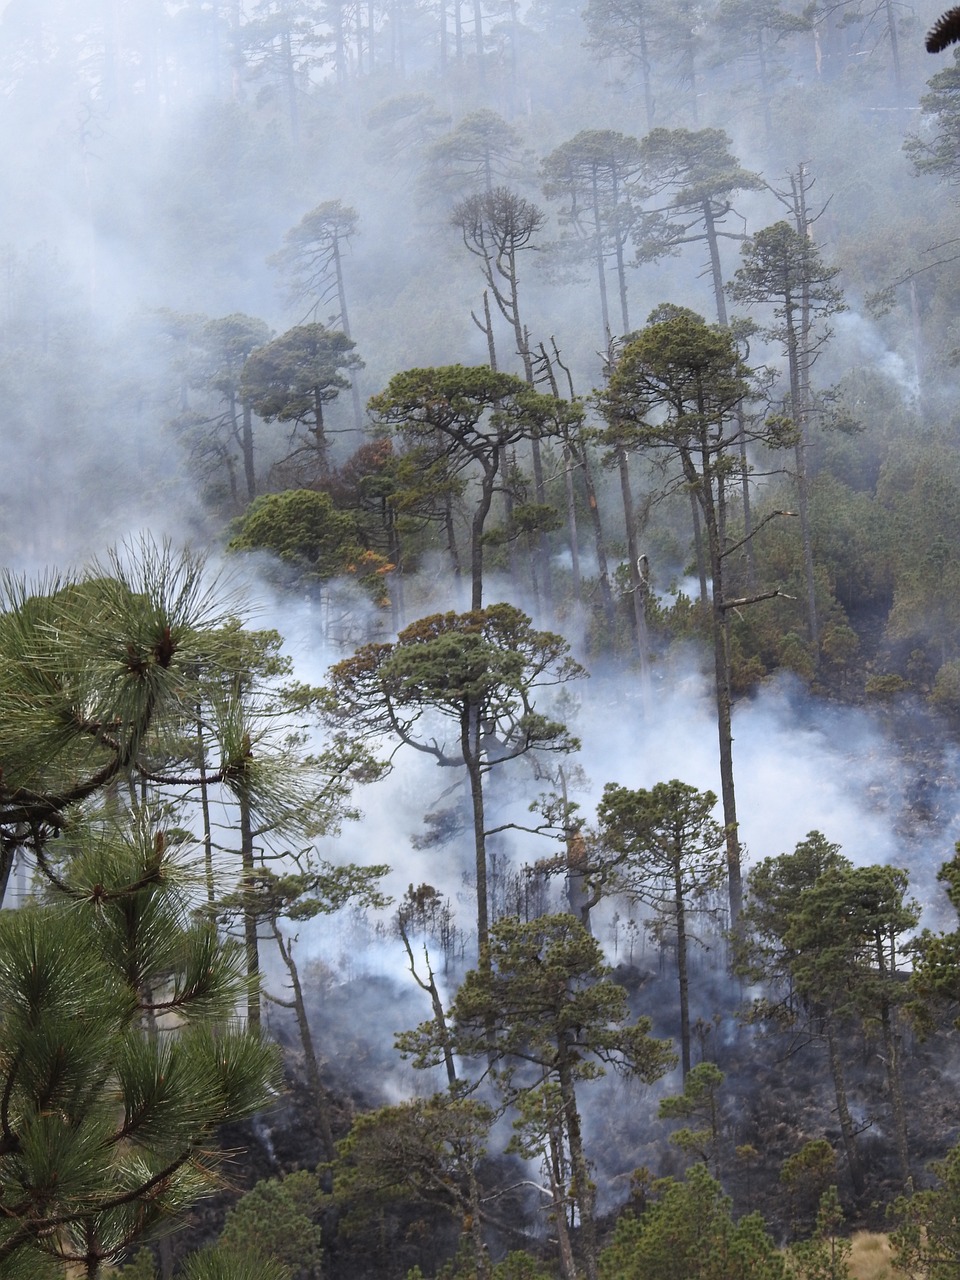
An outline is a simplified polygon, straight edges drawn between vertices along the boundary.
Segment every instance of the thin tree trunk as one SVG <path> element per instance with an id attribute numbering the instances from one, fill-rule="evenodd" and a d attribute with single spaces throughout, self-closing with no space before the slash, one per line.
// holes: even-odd
<path id="1" fill-rule="evenodd" d="M 408 957 L 408 967 L 417 985 L 430 996 L 439 1043 L 442 1047 L 449 1086 L 454 1086 L 458 1081 L 451 1043 L 444 1010 L 426 948 L 424 953 L 428 976 L 426 980 L 422 979 L 416 969 L 412 948 L 404 921 L 401 917 L 398 921 L 399 934 Z"/>
<path id="2" fill-rule="evenodd" d="M 292 942 L 285 940 L 277 924 L 273 920 L 272 929 L 279 951 L 289 975 L 293 992 L 293 1002 L 276 1001 L 288 1007 L 292 1004 L 296 1019 L 302 1047 L 308 1084 L 316 1111 L 325 1154 L 328 1161 L 332 1161 L 337 1154 L 331 1126 L 326 1092 L 321 1079 L 319 1062 L 310 1026 L 298 969 L 293 955 Z"/>
<path id="3" fill-rule="evenodd" d="M 711 273 L 719 325 L 724 328 L 728 328 L 728 323 L 717 235 L 712 201 L 708 196 L 702 202 L 705 232 L 709 250 Z"/>
<path id="4" fill-rule="evenodd" d="M 546 536 L 541 529 L 536 531 L 535 538 L 535 552 L 543 593 L 543 602 L 548 618 L 553 618 L 553 595 L 552 574 Z M 546 494 L 539 438 L 533 436 L 530 441 L 536 503 L 546 506 Z"/>
<path id="5" fill-rule="evenodd" d="M 679 1009 L 681 1024 L 681 1057 L 682 1077 L 685 1082 L 691 1068 L 691 1056 L 689 1002 L 689 985 L 687 963 L 687 943 L 685 919 L 685 905 L 681 870 L 678 858 L 675 868 L 674 880 L 675 902 L 675 921 L 677 932 L 677 966 L 679 990 Z"/>
<path id="6" fill-rule="evenodd" d="M 565 443 L 563 449 L 565 492 L 567 512 L 568 544 L 570 548 L 574 598 L 578 604 L 582 604 L 582 590 L 579 553 L 575 490 L 573 477 L 574 459 L 569 445 Z"/>
<path id="7" fill-rule="evenodd" d="M 451 499 L 447 496 L 445 500 L 443 526 L 446 534 L 447 544 L 447 550 L 450 557 L 454 578 L 458 583 L 462 576 L 462 568 L 455 535 L 452 505 Z"/>
<path id="8" fill-rule="evenodd" d="M 795 452 L 804 570 L 807 595 L 808 619 L 813 662 L 819 667 L 819 627 L 816 601 L 812 536 L 809 513 L 809 485 L 806 456 L 808 437 L 811 314 L 809 282 L 804 271 L 799 304 L 800 320 L 798 336 L 795 316 L 797 305 L 788 289 L 784 299 L 784 312 L 787 338 L 792 410 L 797 431 L 797 443 Z M 801 236 L 808 237 L 809 231 L 805 202 L 804 167 L 801 163 L 796 177 L 791 177 L 796 229 Z"/>
<path id="9" fill-rule="evenodd" d="M 601 217 L 599 205 L 599 192 L 598 183 L 595 176 L 592 186 L 594 226 L 595 254 L 601 305 L 603 336 L 603 342 L 605 350 L 610 344 L 611 336 L 605 272 L 601 226 Z"/>
<path id="10" fill-rule="evenodd" d="M 690 494 L 692 523 L 696 564 L 698 573 L 700 603 L 705 612 L 710 606 L 710 599 L 706 558 L 704 550 L 699 506 L 695 491 L 691 489 Z"/>
<path id="11" fill-rule="evenodd" d="M 630 483 L 628 458 L 624 448 L 618 444 L 615 451 L 619 474 L 626 529 L 627 552 L 630 572 L 631 596 L 634 617 L 637 651 L 643 679 L 649 656 L 649 649 L 645 611 L 645 583 L 641 581 L 635 511 Z"/>
<path id="12" fill-rule="evenodd" d="M 286 26 L 281 35 L 281 45 L 283 64 L 283 78 L 287 87 L 288 110 L 291 134 L 291 138 L 294 144 L 299 143 L 299 109 L 290 29 Z"/>
<path id="13" fill-rule="evenodd" d="M 215 881 L 214 876 L 212 830 L 209 800 L 209 791 L 206 770 L 206 755 L 201 714 L 199 705 L 196 710 L 197 714 L 197 733 L 199 758 L 200 796 L 203 836 L 205 877 L 208 903 L 212 904 L 215 899 Z"/>
<path id="14" fill-rule="evenodd" d="M 711 625 L 714 653 L 721 800 L 726 847 L 731 925 L 736 927 L 742 905 L 742 875 L 733 763 L 732 698 L 730 678 L 728 620 L 724 606 L 722 524 L 723 517 L 722 478 L 717 479 L 718 491 L 714 491 L 714 478 L 711 472 L 711 443 L 705 429 L 700 444 L 700 473 L 688 453 L 683 456 L 684 471 L 694 500 L 698 491 L 705 525 L 712 581 Z"/>
<path id="15" fill-rule="evenodd" d="M 481 0 L 474 0 L 473 4 L 475 35 L 475 49 L 478 62 L 478 75 L 481 82 L 485 79 L 483 22 L 482 17 L 482 5 Z"/>
<path id="16" fill-rule="evenodd" d="M 595 1190 L 584 1151 L 579 1112 L 577 1106 L 569 1048 L 563 1037 L 558 1046 L 557 1074 L 571 1159 L 575 1201 L 579 1210 L 583 1268 L 586 1280 L 597 1280 L 598 1253 L 595 1216 Z"/>
<path id="17" fill-rule="evenodd" d="M 248 501 L 252 502 L 257 495 L 252 422 L 252 410 L 249 404 L 243 404 L 241 420 L 241 448 L 243 459 Z"/>
<path id="18" fill-rule="evenodd" d="M 494 487 L 499 469 L 499 451 L 497 450 L 485 465 L 483 481 L 481 487 L 481 497 L 474 514 L 471 529 L 471 610 L 478 610 L 482 609 L 483 567 L 483 534 L 485 522 L 491 507 Z"/>
<path id="19" fill-rule="evenodd" d="M 881 1036 L 884 1049 L 885 1066 L 894 1122 L 894 1130 L 903 1186 L 907 1188 L 911 1186 L 907 1129 L 900 1064 L 900 1043 L 894 1027 L 894 1011 L 887 996 L 882 994 L 880 1003 L 881 1023 Z M 883 985 L 895 979 L 895 944 L 891 942 L 891 962 L 888 967 L 883 936 L 879 935 L 876 940 L 877 969 Z"/>
<path id="20" fill-rule="evenodd" d="M 248 990 L 247 1003 L 248 1025 L 254 1029 L 259 1029 L 261 1021 L 259 945 L 258 947 L 258 922 L 254 898 L 254 883 L 255 869 L 252 818 L 249 799 L 245 788 L 241 788 L 238 796 L 241 843 L 241 864 L 242 868 L 241 885 L 243 904 L 243 920 Z"/>
<path id="21" fill-rule="evenodd" d="M 488 947 L 489 935 L 489 918 L 483 784 L 480 753 L 480 736 L 479 709 L 472 701 L 467 707 L 461 723 L 461 748 L 469 779 L 474 833 L 477 906 L 478 950 L 481 968 L 489 968 L 490 962 Z"/>

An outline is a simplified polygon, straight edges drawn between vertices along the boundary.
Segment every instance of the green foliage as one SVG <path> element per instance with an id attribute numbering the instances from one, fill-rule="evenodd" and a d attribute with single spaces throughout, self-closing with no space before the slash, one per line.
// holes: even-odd
<path id="1" fill-rule="evenodd" d="M 271 256 L 270 261 L 285 277 L 290 305 L 309 303 L 311 313 L 315 315 L 321 306 L 336 298 L 341 309 L 335 320 L 343 329 L 348 328 L 343 313 L 342 280 L 340 258 L 358 229 L 359 217 L 357 211 L 337 200 L 322 203 L 303 216 L 299 224 L 285 233 L 283 249 Z"/>
<path id="2" fill-rule="evenodd" d="M 613 888 L 659 909 L 672 911 L 678 894 L 694 899 L 722 885 L 725 868 L 722 830 L 712 816 L 717 800 L 715 794 L 675 780 L 646 789 L 631 790 L 616 784 L 606 784 L 598 809 L 600 841 L 610 860 L 600 873 L 611 877 Z"/>
<path id="3" fill-rule="evenodd" d="M 281 750 L 283 781 L 272 781 L 270 717 L 280 694 L 262 687 L 286 671 L 271 635 L 244 632 L 205 587 L 202 561 L 148 547 L 35 589 L 9 578 L 0 626 L 0 702 L 10 710 L 0 738 L 0 823 L 5 824 L 4 854 L 33 855 L 43 886 L 42 899 L 18 911 L 0 913 L 0 1090 L 4 1099 L 0 1128 L 0 1269 L 11 1273 L 48 1254 L 93 1268 L 116 1257 L 217 1185 L 216 1129 L 265 1107 L 279 1084 L 277 1051 L 234 1022 L 237 1003 L 251 994 L 247 957 L 239 947 L 221 942 L 212 921 L 194 916 L 198 883 L 194 841 L 179 816 L 178 793 L 196 785 L 197 753 L 205 760 L 208 795 L 249 797 L 250 812 L 283 824 L 294 808 L 309 825 L 318 797 L 299 793 L 294 759 Z M 204 722 L 204 741 L 196 740 L 198 716 Z"/>
<path id="4" fill-rule="evenodd" d="M 897 959 L 903 936 L 914 928 L 919 918 L 919 905 L 905 900 L 908 877 L 906 871 L 886 865 L 827 869 L 799 897 L 789 917 L 783 941 L 794 952 L 790 970 L 799 992 L 807 999 L 828 1004 L 834 1011 L 857 1012 L 874 1019 L 885 1002 L 900 999 L 904 987 L 896 978 Z"/>
<path id="5" fill-rule="evenodd" d="M 911 689 L 911 683 L 898 673 L 882 673 L 868 677 L 865 683 L 865 692 L 867 696 L 878 700 L 887 701 L 891 700 Z"/>
<path id="6" fill-rule="evenodd" d="M 842 292 L 834 283 L 840 267 L 824 265 L 814 240 L 785 221 L 780 221 L 748 238 L 742 248 L 743 264 L 736 272 L 728 290 L 734 301 L 747 304 L 770 303 L 778 322 L 765 332 L 786 343 L 796 343 L 801 302 L 809 307 L 814 317 L 825 318 L 845 309 Z"/>
<path id="7" fill-rule="evenodd" d="M 715 201 L 722 205 L 724 198 L 737 191 L 759 189 L 763 184 L 760 176 L 743 169 L 730 151 L 730 138 L 723 130 L 710 128 L 693 131 L 686 129 L 668 129 L 661 127 L 650 131 L 640 142 L 647 180 L 659 190 L 670 191 L 672 207 L 681 210 Z"/>
<path id="8" fill-rule="evenodd" d="M 528 1253 L 521 1251 L 513 1251 L 488 1271 L 489 1280 L 553 1280 L 555 1272 L 545 1268 Z M 464 1239 L 456 1257 L 442 1267 L 437 1273 L 436 1280 L 477 1280 L 477 1263 L 468 1244 Z M 425 1280 L 424 1273 L 418 1266 L 407 1273 L 406 1280 Z"/>
<path id="9" fill-rule="evenodd" d="M 582 1251 L 588 1274 L 596 1274 L 595 1193 L 583 1140 L 576 1086 L 602 1075 L 607 1064 L 648 1082 L 660 1078 L 676 1061 L 667 1042 L 651 1038 L 648 1017 L 629 1023 L 625 989 L 612 982 L 597 942 L 572 915 L 553 915 L 526 922 L 504 917 L 491 927 L 487 944 L 481 944 L 481 966 L 468 973 L 451 1006 L 449 1036 L 441 1034 L 435 1019 L 397 1038 L 398 1047 L 420 1067 L 440 1064 L 448 1045 L 462 1058 L 486 1061 L 506 1099 L 531 1091 L 535 1096 L 521 1112 L 517 1146 L 532 1152 L 544 1150 L 544 1141 L 569 1150 L 572 1199 L 580 1215 Z"/>
<path id="10" fill-rule="evenodd" d="M 219 1240 L 219 1247 L 236 1257 L 257 1258 L 284 1265 L 293 1280 L 319 1280 L 322 1251 L 320 1227 L 316 1220 L 322 1203 L 322 1195 L 317 1176 L 303 1169 L 282 1178 L 260 1181 L 229 1210 Z"/>
<path id="11" fill-rule="evenodd" d="M 785 1280 L 785 1264 L 757 1213 L 733 1222 L 730 1201 L 702 1163 L 689 1169 L 684 1182 L 663 1178 L 653 1185 L 654 1200 L 639 1218 L 625 1217 L 618 1221 L 612 1244 L 600 1255 L 600 1280 Z"/>
<path id="12" fill-rule="evenodd" d="M 333 1165 L 333 1198 L 347 1217 L 349 1230 L 366 1221 L 381 1205 L 407 1203 L 432 1205 L 452 1214 L 466 1214 L 473 1206 L 472 1182 L 478 1162 L 485 1153 L 487 1136 L 495 1114 L 489 1106 L 472 1099 L 439 1094 L 364 1113 L 356 1118 L 348 1136 L 338 1144 L 337 1158 Z"/>
<path id="13" fill-rule="evenodd" d="M 593 867 L 588 864 L 586 878 L 596 892 L 612 888 L 652 907 L 661 925 L 668 922 L 676 934 L 676 956 L 681 1024 L 681 1058 L 684 1074 L 690 1071 L 689 983 L 687 963 L 688 914 L 712 907 L 711 895 L 723 884 L 727 867 L 724 831 L 712 817 L 717 797 L 674 779 L 648 790 L 632 790 L 608 783 L 598 806 L 600 855 Z"/>
<path id="14" fill-rule="evenodd" d="M 525 922 L 505 917 L 492 926 L 485 965 L 468 973 L 451 1006 L 451 1029 L 455 1051 L 466 1057 L 496 1056 L 503 1079 L 508 1081 L 524 1062 L 536 1061 L 551 1075 L 568 1069 L 573 1079 L 591 1079 L 603 1073 L 603 1065 L 608 1063 L 652 1082 L 675 1062 L 667 1042 L 650 1038 L 650 1019 L 642 1018 L 629 1024 L 625 990 L 611 981 L 597 941 L 570 915 L 556 915 Z M 429 1022 L 398 1038 L 401 1049 L 423 1063 L 438 1063 L 435 1023 Z"/>
<path id="15" fill-rule="evenodd" d="M 218 1246 L 214 1246 L 193 1254 L 186 1259 L 183 1269 L 184 1280 L 290 1280 L 291 1272 L 280 1262 L 264 1258 L 255 1253 L 249 1254 L 239 1254 Z"/>
<path id="16" fill-rule="evenodd" d="M 449 505 L 461 477 L 479 480 L 479 491 L 470 520 L 472 607 L 477 610 L 482 604 L 483 542 L 485 524 L 493 501 L 497 479 L 505 467 L 507 449 L 523 440 L 557 438 L 581 423 L 582 407 L 541 393 L 519 378 L 484 367 L 454 366 L 409 370 L 395 375 L 382 393 L 371 398 L 369 405 L 380 428 L 394 430 L 412 453 L 414 470 L 406 500 L 416 509 L 437 501 L 448 527 L 451 519 Z"/>
<path id="17" fill-rule="evenodd" d="M 936 1020 L 934 1014 L 936 1004 L 941 1001 L 955 1007 L 960 1000 L 960 929 L 936 932 L 924 928 L 911 948 L 914 957 L 911 988 L 917 999 L 913 1011 L 923 1030 L 929 1030 Z M 955 857 L 941 866 L 937 878 L 944 887 L 954 911 L 960 914 L 960 843 L 957 843 Z"/>
<path id="18" fill-rule="evenodd" d="M 664 305 L 653 312 L 645 329 L 625 345 L 606 390 L 597 399 L 610 427 L 608 438 L 635 448 L 650 447 L 676 451 L 683 464 L 683 483 L 700 484 L 700 475 L 718 477 L 731 467 L 725 455 L 740 429 L 732 424 L 733 411 L 749 397 L 751 371 L 743 362 L 731 330 L 707 324 L 702 317 L 685 308 Z"/>
<path id="19" fill-rule="evenodd" d="M 748 981 L 786 982 L 789 978 L 792 954 L 784 939 L 792 916 L 804 892 L 815 884 L 821 875 L 830 870 L 851 867 L 850 861 L 840 854 L 840 845 L 829 842 L 819 831 L 812 831 L 791 853 L 765 859 L 754 867 L 747 878 L 745 903 L 737 945 L 736 968 Z"/>
<path id="20" fill-rule="evenodd" d="M 878 499 L 883 505 L 896 536 L 892 540 L 890 558 L 894 599 L 887 623 L 887 637 L 900 642 L 922 642 L 932 634 L 937 636 L 942 660 L 956 656 L 953 638 L 960 623 L 957 601 L 960 590 L 960 573 L 953 550 L 960 532 L 960 471 L 955 448 L 944 441 L 906 450 L 888 460 L 883 469 L 878 487 Z"/>
<path id="21" fill-rule="evenodd" d="M 577 745 L 561 725 L 536 713 L 532 696 L 536 689 L 563 683 L 585 673 L 569 655 L 569 644 L 558 635 L 534 630 L 527 616 L 511 605 L 501 604 L 463 614 L 439 614 L 424 618 L 401 631 L 395 644 L 368 645 L 331 669 L 329 709 L 336 721 L 349 724 L 353 733 L 390 734 L 435 756 L 441 764 L 462 763 L 461 726 L 473 715 L 499 743 L 486 760 L 488 768 L 533 749 L 566 751 Z M 449 744 L 423 734 L 418 723 L 432 709 L 453 723 L 456 735 Z"/>
<path id="22" fill-rule="evenodd" d="M 898 1197 L 890 1212 L 896 1225 L 890 1234 L 895 1265 L 909 1276 L 931 1280 L 946 1280 L 955 1274 L 957 1257 L 960 1253 L 960 1147 L 954 1146 L 943 1160 L 933 1164 L 931 1168 L 938 1181 L 938 1186 Z"/>
<path id="23" fill-rule="evenodd" d="M 684 1081 L 682 1094 L 662 1098 L 657 1109 L 659 1118 L 668 1120 L 683 1119 L 698 1121 L 701 1127 L 695 1129 L 685 1126 L 671 1134 L 671 1142 L 687 1154 L 704 1163 L 712 1166 L 715 1174 L 719 1175 L 722 1129 L 719 1095 L 725 1076 L 713 1062 L 704 1061 L 691 1068 Z"/>
<path id="24" fill-rule="evenodd" d="M 263 419 L 309 423 L 314 429 L 322 424 L 322 418 L 318 421 L 318 406 L 333 400 L 351 384 L 340 370 L 362 367 L 362 360 L 353 352 L 356 344 L 340 331 L 326 329 L 324 325 L 313 323 L 293 328 L 251 354 L 244 365 L 240 393 Z"/>
<path id="25" fill-rule="evenodd" d="M 132 1261 L 118 1269 L 121 1276 L 128 1280 L 156 1280 L 156 1271 L 152 1255 L 149 1249 L 141 1248 L 135 1255 Z"/>
<path id="26" fill-rule="evenodd" d="M 250 354 L 243 368 L 240 387 L 241 399 L 266 421 L 292 422 L 307 432 L 307 443 L 290 454 L 288 461 L 302 455 L 314 464 L 313 470 L 322 477 L 329 473 L 328 444 L 324 419 L 324 407 L 351 385 L 344 372 L 362 367 L 362 361 L 355 351 L 356 344 L 342 331 L 329 329 L 318 322 L 297 326 Z"/>
<path id="27" fill-rule="evenodd" d="M 136 888 L 136 869 L 128 865 L 125 891 L 105 883 L 101 897 L 74 906 L 60 900 L 0 915 L 0 1015 L 5 1025 L 0 1070 L 6 1102 L 3 1123 L 6 1150 L 0 1156 L 0 1197 L 5 1211 L 0 1236 L 0 1261 L 32 1248 L 79 1260 L 115 1257 L 146 1231 L 212 1189 L 215 1158 L 207 1143 L 217 1125 L 248 1115 L 265 1105 L 278 1081 L 278 1055 L 255 1035 L 212 1020 L 216 1008 L 232 1008 L 243 989 L 243 969 L 235 953 L 218 945 L 206 926 L 188 927 L 168 907 L 163 862 L 147 887 Z M 144 1035 L 141 1020 L 153 1021 L 169 1011 L 177 1014 L 178 1035 Z M 51 1240 L 49 1224 L 60 1223 L 59 1233 Z"/>
<path id="28" fill-rule="evenodd" d="M 836 1154 L 827 1139 L 816 1139 L 807 1142 L 799 1151 L 788 1157 L 781 1168 L 780 1181 L 787 1191 L 791 1201 L 791 1218 L 794 1231 L 798 1230 L 801 1223 L 809 1224 L 816 1205 L 822 1201 L 836 1179 L 837 1167 Z"/>
<path id="29" fill-rule="evenodd" d="M 914 134 L 907 138 L 904 148 L 918 174 L 929 173 L 936 175 L 941 181 L 955 182 L 960 174 L 960 152 L 957 145 L 958 128 L 960 124 L 960 60 L 955 50 L 953 64 L 935 73 L 928 82 L 929 92 L 920 98 L 921 111 L 936 121 L 936 132 L 934 136 Z"/>
<path id="30" fill-rule="evenodd" d="M 496 112 L 487 108 L 480 108 L 463 116 L 454 129 L 432 142 L 427 151 L 424 180 L 420 189 L 425 193 L 458 197 L 478 191 L 490 192 L 496 184 L 516 176 L 521 136 L 517 130 Z"/>
<path id="31" fill-rule="evenodd" d="M 259 496 L 240 520 L 227 548 L 233 551 L 266 550 L 288 564 L 321 581 L 343 574 L 360 553 L 356 522 L 351 515 L 336 510 L 328 493 L 301 489 Z"/>
<path id="32" fill-rule="evenodd" d="M 831 1185 L 821 1195 L 817 1215 L 816 1230 L 811 1238 L 793 1245 L 788 1253 L 788 1266 L 791 1274 L 802 1280 L 848 1280 L 850 1273 L 848 1266 L 852 1249 L 850 1241 L 839 1234 L 844 1222 L 844 1216 L 836 1187 Z"/>
<path id="33" fill-rule="evenodd" d="M 960 660 L 953 659 L 943 663 L 938 669 L 930 695 L 930 700 L 933 705 L 946 712 L 955 715 L 960 711 Z"/>

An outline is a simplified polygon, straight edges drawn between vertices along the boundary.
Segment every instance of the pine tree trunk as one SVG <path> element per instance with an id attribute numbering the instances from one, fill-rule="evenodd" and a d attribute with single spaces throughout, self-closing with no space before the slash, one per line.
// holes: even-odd
<path id="1" fill-rule="evenodd" d="M 838 1118 L 849 1172 L 856 1196 L 862 1195 L 864 1188 L 864 1177 L 856 1140 L 855 1128 L 850 1112 L 847 1098 L 842 1058 L 836 1039 L 836 1033 L 832 1017 L 825 1015 L 825 1034 L 827 1042 L 829 1066 L 834 1084 Z"/>
<path id="2" fill-rule="evenodd" d="M 579 1209 L 583 1268 L 586 1280 L 597 1280 L 598 1252 L 595 1217 L 595 1191 L 583 1145 L 580 1120 L 576 1099 L 570 1050 L 565 1038 L 561 1038 L 558 1048 L 557 1074 L 571 1159 L 575 1203 Z"/>
<path id="3" fill-rule="evenodd" d="M 687 964 L 687 946 L 684 893 L 679 859 L 675 853 L 674 885 L 675 899 L 675 922 L 677 933 L 677 966 L 679 990 L 679 1009 L 681 1024 L 681 1057 L 682 1077 L 685 1082 L 691 1068 L 690 1022 L 689 1011 L 689 986 Z"/>
<path id="4" fill-rule="evenodd" d="M 277 945 L 291 981 L 293 992 L 293 1006 L 303 1051 L 305 1068 L 312 1101 L 316 1110 L 325 1156 L 328 1161 L 335 1160 L 336 1148 L 331 1127 L 327 1095 L 322 1082 L 318 1058 L 310 1026 L 298 969 L 293 955 L 292 942 L 285 940 L 274 920 L 272 927 Z"/>
<path id="5" fill-rule="evenodd" d="M 474 836 L 477 909 L 478 947 L 481 967 L 489 966 L 488 944 L 489 938 L 489 920 L 483 784 L 480 751 L 481 726 L 479 722 L 479 708 L 475 703 L 469 703 L 461 722 L 461 748 L 468 774 L 472 809 Z"/>
<path id="6" fill-rule="evenodd" d="M 254 899 L 254 881 L 255 869 L 252 818 L 249 799 L 245 789 L 241 787 L 238 797 L 241 843 L 241 860 L 242 870 L 241 885 L 244 904 L 243 921 L 248 989 L 247 1000 L 247 1016 L 250 1028 L 259 1028 L 261 1021 L 259 948 L 258 943 L 258 922 Z"/>

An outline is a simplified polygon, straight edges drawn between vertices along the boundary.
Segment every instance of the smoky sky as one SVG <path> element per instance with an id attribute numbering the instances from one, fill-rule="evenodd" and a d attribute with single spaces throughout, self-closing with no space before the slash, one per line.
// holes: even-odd
<path id="1" fill-rule="evenodd" d="M 425 146 L 379 160 L 367 117 L 390 93 L 425 92 L 451 128 L 479 106 L 499 111 L 521 135 L 511 173 L 517 189 L 549 210 L 545 243 L 563 229 L 541 191 L 537 160 L 582 129 L 646 132 L 637 78 L 584 51 L 581 33 L 526 33 L 523 94 L 493 76 L 485 87 L 447 82 L 412 62 L 408 80 L 339 90 L 329 74 L 314 69 L 302 93 L 299 135 L 294 139 L 277 82 L 265 72 L 234 93 L 222 68 L 190 81 L 184 60 L 151 101 L 126 59 L 126 94 L 108 102 L 96 60 L 69 9 L 41 52 L 19 45 L 26 10 L 0 2 L 6 92 L 0 105 L 4 244 L 9 266 L 4 329 L 0 553 L 17 570 L 74 564 L 141 530 L 216 549 L 224 540 L 224 521 L 210 514 L 172 421 L 185 398 L 202 413 L 209 404 L 181 386 L 174 348 L 157 333 L 157 311 L 213 316 L 245 311 L 280 332 L 300 319 L 268 259 L 303 215 L 321 201 L 340 199 L 357 208 L 360 229 L 344 254 L 344 274 L 366 395 L 404 367 L 485 360 L 486 342 L 470 315 L 481 307 L 483 277 L 449 224 L 449 198 L 423 199 Z M 813 233 L 826 260 L 839 263 L 850 310 L 839 317 L 822 372 L 834 382 L 863 365 L 901 389 L 904 415 L 911 413 L 917 375 L 909 334 L 868 314 L 866 270 L 854 249 L 857 232 L 877 227 L 912 185 L 901 136 L 919 123 L 918 99 L 934 67 L 905 39 L 903 108 L 899 115 L 879 71 L 865 91 L 861 84 L 880 56 L 845 38 L 843 71 L 818 82 L 812 43 L 785 52 L 769 133 L 737 87 L 746 70 L 703 71 L 702 115 L 673 114 L 667 79 L 661 83 L 658 124 L 726 128 L 739 161 L 770 185 L 736 195 L 721 250 L 727 280 L 738 263 L 739 237 L 785 215 L 780 193 L 801 160 L 815 176 Z M 748 861 L 789 850 L 812 829 L 821 829 L 855 861 L 907 862 L 930 899 L 933 873 L 952 845 L 956 820 L 949 761 L 936 770 L 937 804 L 925 827 L 904 819 L 921 765 L 903 765 L 882 714 L 826 704 L 789 677 L 775 677 L 737 705 L 734 722 L 738 806 Z M 574 609 L 550 619 L 490 568 L 485 599 L 511 598 L 566 633 L 592 676 L 569 690 L 571 726 L 584 743 L 577 760 L 589 781 L 575 797 L 589 820 L 605 781 L 643 788 L 673 778 L 718 791 L 713 699 L 700 656 L 684 648 L 653 665 L 646 699 L 628 662 L 617 671 L 590 660 L 588 617 Z M 463 846 L 416 850 L 426 808 L 447 803 L 448 774 L 402 751 L 389 778 L 357 795 L 365 816 L 322 850 L 336 859 L 389 861 L 395 897 L 411 883 L 435 882 L 470 919 L 469 857 Z M 520 286 L 525 320 L 539 340 L 556 339 L 581 396 L 599 384 L 603 343 L 594 263 L 551 260 L 546 244 L 521 261 Z M 321 684 L 326 666 L 365 637 L 390 635 L 390 621 L 357 602 L 354 623 L 338 631 L 300 598 L 275 593 L 250 562 L 244 567 L 256 624 L 279 627 L 301 677 Z M 639 327 L 654 306 L 669 299 L 714 317 L 705 246 L 700 242 L 640 267 L 627 249 L 630 323 Z M 405 582 L 406 621 L 433 610 L 465 607 L 465 598 L 435 556 Z M 501 820 L 524 822 L 542 785 L 520 767 L 492 787 L 491 804 Z M 614 564 L 623 562 L 623 535 L 613 474 L 598 473 Z M 517 867 L 550 851 L 533 837 L 511 832 L 500 842 L 504 857 Z M 329 411 L 339 457 L 355 442 L 347 396 Z M 520 369 L 511 334 L 499 318 L 494 327 L 503 368 Z M 283 450 L 282 428 L 257 424 L 259 459 Z M 783 369 L 778 343 L 756 336 L 752 357 Z M 586 568 L 592 554 L 584 521 L 580 539 Z M 813 127 L 829 111 L 844 127 Z M 613 304 L 616 285 L 609 257 L 606 277 Z M 403 970 L 399 953 L 388 948 L 390 968 Z M 323 948 L 304 927 L 302 946 Z"/>

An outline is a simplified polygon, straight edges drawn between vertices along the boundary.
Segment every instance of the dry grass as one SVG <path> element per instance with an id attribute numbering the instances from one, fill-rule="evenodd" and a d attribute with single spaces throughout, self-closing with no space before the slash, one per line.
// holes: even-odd
<path id="1" fill-rule="evenodd" d="M 858 1231 L 851 1238 L 852 1248 L 849 1263 L 849 1273 L 853 1280 L 904 1280 L 904 1273 L 894 1268 L 891 1259 L 891 1248 L 886 1234 L 866 1231 Z"/>

